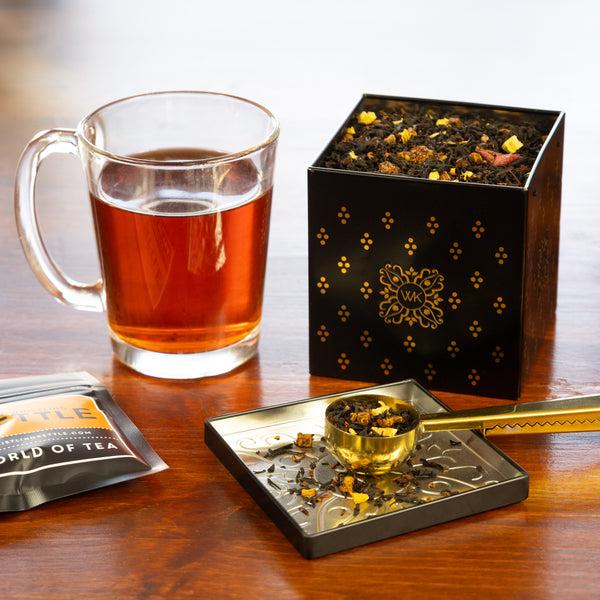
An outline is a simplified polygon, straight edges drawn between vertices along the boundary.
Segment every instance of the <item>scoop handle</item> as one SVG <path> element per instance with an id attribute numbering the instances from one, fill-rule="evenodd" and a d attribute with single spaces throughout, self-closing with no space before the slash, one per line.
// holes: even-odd
<path id="1" fill-rule="evenodd" d="M 475 429 L 490 435 L 530 433 L 544 433 L 600 431 L 600 395 L 583 396 L 523 403 L 517 403 L 492 407 L 487 407 L 444 413 L 422 415 L 420 427 L 423 432 Z"/>

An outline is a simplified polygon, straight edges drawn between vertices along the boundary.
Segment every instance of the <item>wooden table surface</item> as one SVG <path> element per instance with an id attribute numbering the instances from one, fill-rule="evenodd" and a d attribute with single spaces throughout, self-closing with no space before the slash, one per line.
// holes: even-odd
<path id="1" fill-rule="evenodd" d="M 600 392 L 600 199 L 598 191 L 598 11 L 593 2 L 504 3 L 439 2 L 377 4 L 361 2 L 196 2 L 143 0 L 66 1 L 0 0 L 0 374 L 2 378 L 86 370 L 102 381 L 171 469 L 156 475 L 47 504 L 27 512 L 0 514 L 0 595 L 1 599 L 106 598 L 325 598 L 406 596 L 424 598 L 592 598 L 600 595 L 600 433 L 508 436 L 493 442 L 530 473 L 530 497 L 517 504 L 313 560 L 305 560 L 203 443 L 203 422 L 210 417 L 361 387 L 370 383 L 311 377 L 308 372 L 306 171 L 363 92 L 498 104 L 567 111 L 558 310 L 521 397 L 524 401 Z M 280 117 L 281 127 L 262 334 L 258 358 L 231 375 L 197 381 L 164 381 L 138 375 L 112 359 L 104 315 L 75 311 L 54 301 L 40 286 L 26 263 L 17 238 L 12 209 L 14 172 L 22 148 L 39 129 L 73 126 L 93 108 L 125 95 L 163 89 L 202 89 L 242 95 L 265 104 Z M 52 253 L 73 278 L 92 281 L 98 270 L 83 176 L 75 158 L 51 158 L 42 166 L 39 185 L 40 214 Z M 453 409 L 501 403 L 499 399 L 441 393 L 435 394 Z"/>

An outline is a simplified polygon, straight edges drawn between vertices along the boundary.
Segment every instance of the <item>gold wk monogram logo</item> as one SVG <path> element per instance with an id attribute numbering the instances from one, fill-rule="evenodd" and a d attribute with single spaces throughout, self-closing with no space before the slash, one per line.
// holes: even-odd
<path id="1" fill-rule="evenodd" d="M 434 329 L 443 323 L 444 311 L 438 306 L 442 300 L 440 293 L 444 287 L 444 278 L 437 269 L 431 269 L 427 268 L 417 271 L 411 266 L 407 271 L 398 265 L 387 264 L 379 270 L 379 279 L 384 289 L 380 292 L 384 298 L 379 305 L 379 315 L 387 324 L 399 324 L 405 322 L 411 326 L 417 322 L 421 327 Z"/>

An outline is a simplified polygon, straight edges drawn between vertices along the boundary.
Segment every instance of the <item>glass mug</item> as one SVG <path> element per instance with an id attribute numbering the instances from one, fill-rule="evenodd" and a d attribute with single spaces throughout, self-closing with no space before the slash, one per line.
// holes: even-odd
<path id="1" fill-rule="evenodd" d="M 44 287 L 59 300 L 80 310 L 106 311 L 114 355 L 137 372 L 162 378 L 195 378 L 226 373 L 253 357 L 258 343 L 266 262 L 275 156 L 279 129 L 278 121 L 267 109 L 251 101 L 222 94 L 182 91 L 153 93 L 122 99 L 97 109 L 81 121 L 76 130 L 55 129 L 40 133 L 27 144 L 18 166 L 15 188 L 15 212 L 20 239 L 29 264 Z M 82 162 L 91 200 L 101 272 L 100 281 L 89 285 L 70 280 L 46 251 L 36 218 L 34 189 L 39 163 L 52 152 L 77 155 Z"/>

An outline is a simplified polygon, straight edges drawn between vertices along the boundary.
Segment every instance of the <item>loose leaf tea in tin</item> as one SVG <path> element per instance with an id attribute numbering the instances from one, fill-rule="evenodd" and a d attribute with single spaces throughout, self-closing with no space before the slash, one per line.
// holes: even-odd
<path id="1" fill-rule="evenodd" d="M 452 106 L 406 101 L 383 107 L 376 103 L 370 110 L 361 110 L 352 115 L 346 126 L 337 136 L 324 160 L 324 166 L 347 170 L 409 176 L 428 179 L 516 186 L 524 186 L 536 159 L 547 137 L 547 131 L 534 120 L 530 122 L 510 115 L 480 108 Z"/>
<path id="2" fill-rule="evenodd" d="M 0 382 L 0 511 L 26 510 L 49 501 L 164 470 L 167 466 L 150 447 L 138 429 L 118 406 L 105 388 L 86 372 L 35 377 L 27 377 Z"/>

